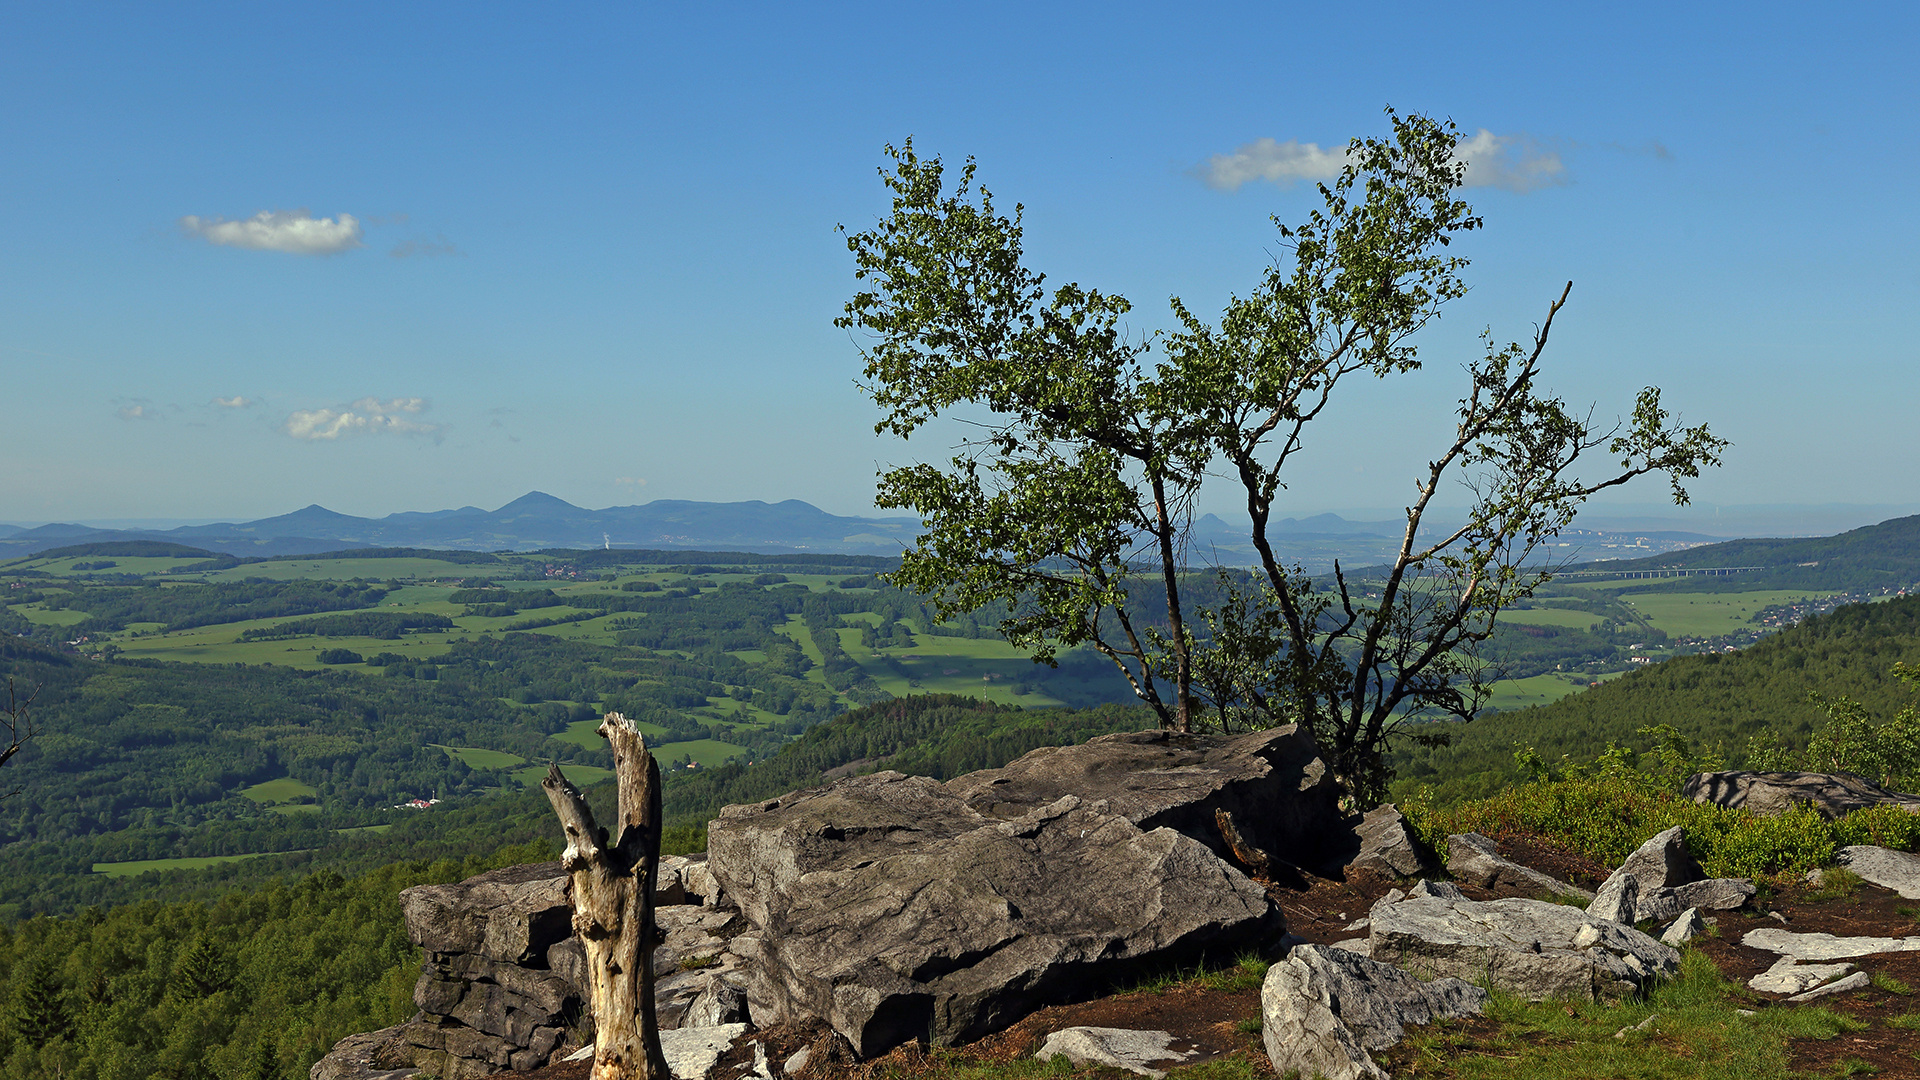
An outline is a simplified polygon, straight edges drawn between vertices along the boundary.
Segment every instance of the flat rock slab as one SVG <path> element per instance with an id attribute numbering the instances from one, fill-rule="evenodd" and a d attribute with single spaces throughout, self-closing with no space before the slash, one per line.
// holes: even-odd
<path id="1" fill-rule="evenodd" d="M 1861 971 L 1808 991 L 1790 997 L 1789 1002 L 1802 1003 L 1833 994 L 1863 989 L 1870 985 L 1871 979 L 1867 972 Z"/>
<path id="2" fill-rule="evenodd" d="M 1855 965 L 1849 963 L 1829 964 L 1799 964 L 1791 956 L 1783 958 L 1767 970 L 1752 977 L 1748 984 L 1751 989 L 1762 992 L 1789 995 L 1797 995 L 1851 971 Z"/>
<path id="3" fill-rule="evenodd" d="M 1197 1051 L 1175 1045 L 1177 1041 L 1170 1032 L 1081 1026 L 1067 1028 L 1050 1034 L 1035 1055 L 1038 1060 L 1047 1061 L 1062 1055 L 1075 1064 L 1117 1068 L 1159 1080 L 1166 1075 L 1166 1069 L 1158 1067 L 1177 1065 L 1194 1056 Z"/>
<path id="4" fill-rule="evenodd" d="M 749 1025 L 739 1023 L 708 1027 L 686 1027 L 660 1032 L 661 1049 L 675 1080 L 704 1080 L 715 1063 L 735 1042 L 746 1034 Z"/>
<path id="5" fill-rule="evenodd" d="M 1834 773 L 1725 771 L 1697 774 L 1688 780 L 1682 793 L 1695 801 L 1735 809 L 1745 809 L 1760 816 L 1774 816 L 1796 805 L 1808 805 L 1829 820 L 1869 806 L 1895 805 L 1910 812 L 1920 812 L 1920 796 L 1888 790 L 1850 773 Z"/>
<path id="6" fill-rule="evenodd" d="M 1477 981 L 1488 978 L 1493 986 L 1535 999 L 1564 995 L 1591 1000 L 1632 995 L 1647 989 L 1656 978 L 1678 972 L 1679 953 L 1628 925 L 1592 918 L 1579 908 L 1528 899 L 1507 899 L 1484 902 L 1433 897 L 1412 897 L 1397 902 L 1377 904 L 1370 912 L 1370 958 L 1412 970 Z"/>
<path id="7" fill-rule="evenodd" d="M 1500 856 L 1493 839 L 1477 833 L 1448 836 L 1447 870 L 1457 879 L 1487 888 L 1511 888 L 1549 895 L 1577 896 L 1591 901 L 1595 894 Z"/>
<path id="8" fill-rule="evenodd" d="M 1904 899 L 1920 899 L 1920 856 L 1875 846 L 1856 845 L 1843 848 L 1838 855 L 1838 862 L 1869 883 L 1898 892 Z"/>
<path id="9" fill-rule="evenodd" d="M 1317 758 L 1299 762 L 1301 736 L 1286 728 L 1229 739 L 1144 735 L 1102 737 L 1082 746 L 1035 751 L 1006 768 L 948 782 L 884 771 L 751 806 L 728 807 L 709 827 L 709 869 L 752 926 L 730 949 L 745 958 L 750 1014 L 762 1026 L 790 1019 L 822 1018 L 869 1058 L 911 1039 L 949 1046 L 998 1030 L 1041 1005 L 1074 999 L 1143 961 L 1176 963 L 1258 947 L 1281 936 L 1285 921 L 1265 890 L 1216 854 L 1215 809 L 1229 810 L 1247 833 L 1272 840 L 1317 818 L 1307 808 L 1325 802 L 1325 822 L 1338 822 L 1329 778 Z M 1260 824 L 1259 807 L 1298 804 Z M 1036 801 L 1073 783 L 1088 790 Z"/>
<path id="10" fill-rule="evenodd" d="M 1905 951 L 1920 951 L 1920 937 L 1892 938 L 1868 937 L 1839 937 L 1825 933 L 1810 932 L 1804 933 L 1769 927 L 1751 931 L 1742 937 L 1742 944 L 1748 947 L 1773 952 L 1795 960 L 1832 960 Z"/>
<path id="11" fill-rule="evenodd" d="M 411 941 L 431 952 L 472 954 L 510 964 L 524 964 L 544 955 L 546 949 L 570 936 L 572 913 L 568 879 L 559 861 L 509 867 L 472 877 L 457 884 L 418 886 L 401 891 L 400 901 Z"/>
<path id="12" fill-rule="evenodd" d="M 1388 1080 L 1388 1074 L 1372 1060 L 1369 1051 L 1385 1049 L 1402 1041 L 1406 1027 L 1428 1024 L 1436 1020 L 1481 1014 L 1491 994 L 1456 977 L 1424 982 L 1405 971 L 1337 948 L 1299 945 L 1270 967 L 1262 988 L 1262 1038 L 1275 1069 L 1283 1075 L 1319 1076 L 1329 1080 Z"/>
<path id="13" fill-rule="evenodd" d="M 1687 909 L 1716 910 L 1733 910 L 1742 907 L 1756 895 L 1756 887 L 1749 879 L 1707 879 L 1687 883 L 1679 886 L 1655 889 L 1649 892 L 1643 889 L 1636 901 L 1635 921 L 1669 922 Z"/>

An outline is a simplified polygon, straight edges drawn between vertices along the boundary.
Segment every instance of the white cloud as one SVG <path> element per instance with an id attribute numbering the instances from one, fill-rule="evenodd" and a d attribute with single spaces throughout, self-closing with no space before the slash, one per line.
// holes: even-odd
<path id="1" fill-rule="evenodd" d="M 423 398 L 397 398 L 384 401 L 368 396 L 345 406 L 295 411 L 289 415 L 283 426 L 286 433 L 297 439 L 313 441 L 329 441 L 353 434 L 390 432 L 403 434 L 441 436 L 444 426 L 413 419 L 429 407 Z"/>
<path id="2" fill-rule="evenodd" d="M 646 486 L 647 482 L 646 478 L 634 477 L 619 477 L 614 480 L 615 485 L 632 490 Z"/>
<path id="3" fill-rule="evenodd" d="M 253 250 L 267 250 L 306 255 L 331 255 L 362 246 L 362 223 L 351 214 L 342 213 L 336 218 L 315 218 L 305 209 L 290 211 L 263 211 L 246 220 L 184 216 L 178 222 L 187 233 L 201 237 L 213 244 Z"/>
<path id="4" fill-rule="evenodd" d="M 117 412 L 118 417 L 127 421 L 157 419 L 158 413 L 154 409 L 144 404 L 135 404 L 121 407 Z"/>
<path id="5" fill-rule="evenodd" d="M 1317 144 L 1262 138 L 1243 145 L 1230 154 L 1215 154 L 1192 171 L 1216 190 L 1235 191 L 1250 181 L 1263 180 L 1285 188 L 1299 181 L 1322 182 L 1336 178 L 1347 163 L 1347 148 L 1323 149 Z M 1566 169 L 1559 155 L 1527 135 L 1496 135 L 1484 128 L 1456 143 L 1455 155 L 1467 163 L 1465 187 L 1492 186 L 1520 193 L 1567 182 Z"/>
<path id="6" fill-rule="evenodd" d="M 1337 177 L 1346 162 L 1346 148 L 1324 150 L 1314 143 L 1301 143 L 1292 139 L 1282 144 L 1271 138 L 1261 138 L 1240 147 L 1231 154 L 1215 154 L 1195 170 L 1208 185 L 1220 190 L 1235 190 L 1252 180 L 1265 180 L 1283 187 L 1300 180 L 1321 181 Z"/>
<path id="7" fill-rule="evenodd" d="M 242 409 L 251 407 L 257 404 L 256 400 L 237 395 L 232 397 L 216 397 L 211 400 L 210 404 L 217 407 L 232 409 Z"/>

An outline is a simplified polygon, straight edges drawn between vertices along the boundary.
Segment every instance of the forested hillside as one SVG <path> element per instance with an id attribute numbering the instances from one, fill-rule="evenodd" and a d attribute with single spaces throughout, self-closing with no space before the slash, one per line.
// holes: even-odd
<path id="1" fill-rule="evenodd" d="M 1442 800 L 1488 794 L 1521 776 L 1512 756 L 1516 746 L 1532 746 L 1546 759 L 1592 760 L 1611 741 L 1643 747 L 1642 727 L 1667 723 L 1699 744 L 1722 746 L 1731 767 L 1739 764 L 1750 737 L 1763 734 L 1776 742 L 1800 747 L 1825 715 L 1807 700 L 1809 692 L 1852 696 L 1876 714 L 1889 715 L 1911 699 L 1906 689 L 1888 674 L 1894 662 L 1920 663 L 1920 597 L 1909 596 L 1880 603 L 1850 605 L 1811 619 L 1738 652 L 1676 657 L 1545 706 L 1492 715 L 1458 727 L 1449 747 L 1403 749 L 1396 758 L 1401 793 L 1431 783 Z"/>

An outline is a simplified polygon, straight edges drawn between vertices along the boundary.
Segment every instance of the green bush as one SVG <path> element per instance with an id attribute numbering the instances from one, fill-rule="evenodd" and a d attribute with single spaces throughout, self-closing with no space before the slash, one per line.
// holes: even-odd
<path id="1" fill-rule="evenodd" d="M 319 651 L 316 658 L 320 663 L 332 665 L 361 663 L 364 659 L 361 655 L 351 650 L 342 648 L 333 648 Z"/>

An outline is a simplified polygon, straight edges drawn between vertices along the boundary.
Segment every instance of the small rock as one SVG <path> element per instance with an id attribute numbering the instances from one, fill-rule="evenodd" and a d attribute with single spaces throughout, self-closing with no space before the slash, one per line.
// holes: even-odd
<path id="1" fill-rule="evenodd" d="M 1864 988 L 1869 984 L 1870 978 L 1867 972 L 1859 971 L 1850 975 L 1814 989 L 1792 996 L 1787 1000 L 1798 1003 L 1811 1000 L 1824 996 Z"/>
<path id="2" fill-rule="evenodd" d="M 1920 856 L 1875 846 L 1857 845 L 1843 848 L 1839 854 L 1838 861 L 1868 883 L 1896 891 L 1905 899 L 1920 899 Z"/>
<path id="3" fill-rule="evenodd" d="M 1577 896 L 1591 901 L 1594 894 L 1499 856 L 1493 839 L 1477 833 L 1449 835 L 1447 869 L 1457 879 L 1488 888 L 1510 888 L 1556 895 Z"/>
<path id="4" fill-rule="evenodd" d="M 682 1027 L 714 1027 L 748 1022 L 747 998 L 744 989 L 718 976 L 709 978 L 705 986 L 694 998 L 681 1022 Z"/>
<path id="5" fill-rule="evenodd" d="M 1177 1064 L 1194 1055 L 1194 1051 L 1173 1050 L 1174 1037 L 1170 1032 L 1078 1026 L 1051 1033 L 1034 1056 L 1044 1062 L 1063 1055 L 1076 1064 L 1118 1068 L 1158 1080 L 1166 1075 L 1166 1071 L 1153 1065 Z"/>
<path id="6" fill-rule="evenodd" d="M 1754 884 L 1748 879 L 1706 879 L 1675 887 L 1647 891 L 1644 887 L 1636 905 L 1637 919 L 1662 923 L 1668 922 L 1689 907 L 1705 910 L 1732 910 L 1743 906 L 1757 893 Z"/>
<path id="7" fill-rule="evenodd" d="M 1652 1014 L 1636 1025 L 1630 1025 L 1622 1028 L 1613 1035 L 1615 1039 L 1624 1039 L 1632 1032 L 1648 1032 L 1652 1030 L 1657 1018 L 1657 1014 Z"/>
<path id="8" fill-rule="evenodd" d="M 1736 1014 L 1745 1017 L 1751 1017 L 1757 1015 L 1756 1010 L 1746 1009 L 1735 1009 Z"/>
<path id="9" fill-rule="evenodd" d="M 589 1044 L 560 1059 L 567 1062 L 591 1060 L 595 1052 L 595 1044 Z"/>
<path id="10" fill-rule="evenodd" d="M 1359 852 L 1346 866 L 1347 871 L 1367 871 L 1390 878 L 1415 876 L 1431 869 L 1433 863 L 1401 813 L 1391 804 L 1385 804 L 1367 813 L 1355 831 L 1359 844 Z"/>
<path id="11" fill-rule="evenodd" d="M 1352 938 L 1333 943 L 1330 948 L 1343 950 L 1362 956 L 1369 956 L 1371 949 L 1370 940 L 1366 938 Z"/>
<path id="12" fill-rule="evenodd" d="M 1804 881 L 1808 884 L 1817 888 L 1823 884 L 1825 879 L 1825 870 L 1820 868 L 1816 868 L 1808 871 L 1804 877 Z"/>
<path id="13" fill-rule="evenodd" d="M 1699 880 L 1705 875 L 1686 849 L 1683 826 L 1675 826 L 1657 834 L 1645 842 L 1625 859 L 1618 870 L 1635 877 L 1643 893 L 1663 888 L 1673 888 Z"/>
<path id="14" fill-rule="evenodd" d="M 1663 944 L 1677 948 L 1697 936 L 1706 932 L 1707 928 L 1697 908 L 1689 908 L 1664 930 L 1660 938 Z"/>
<path id="15" fill-rule="evenodd" d="M 1366 930 L 1370 925 L 1370 919 L 1365 918 L 1361 918 L 1350 923 L 1343 927 L 1343 932 L 1353 932 Z"/>
<path id="16" fill-rule="evenodd" d="M 1409 897 L 1435 897 L 1459 900 L 1467 899 L 1466 894 L 1456 885 L 1450 882 L 1425 880 L 1423 879 L 1415 885 L 1408 894 Z"/>
<path id="17" fill-rule="evenodd" d="M 1767 970 L 1752 977 L 1748 984 L 1751 989 L 1762 992 L 1789 995 L 1797 994 L 1851 971 L 1854 967 L 1851 963 L 1829 964 L 1799 964 L 1790 956 L 1784 957 Z"/>
<path id="18" fill-rule="evenodd" d="M 801 1049 L 786 1059 L 782 1066 L 782 1072 L 787 1076 L 796 1076 L 802 1073 L 810 1062 L 813 1049 L 809 1046 Z"/>
<path id="19" fill-rule="evenodd" d="M 1641 886 L 1637 878 L 1624 867 L 1612 874 L 1598 891 L 1594 899 L 1586 908 L 1588 915 L 1632 926 L 1636 921 L 1636 908 Z"/>
<path id="20" fill-rule="evenodd" d="M 1789 922 L 1789 918 L 1777 910 L 1770 910 L 1765 914 L 1770 918 L 1784 924 Z"/>
<path id="21" fill-rule="evenodd" d="M 1460 979 L 1440 978 L 1427 983 L 1398 968 L 1338 950 L 1308 945 L 1294 949 L 1287 959 L 1271 966 L 1262 989 L 1262 1039 L 1272 1063 L 1283 1076 L 1291 1072 L 1334 1080 L 1386 1080 L 1387 1074 L 1372 1060 L 1369 1051 L 1389 1048 L 1403 1039 L 1406 1026 L 1427 1024 L 1441 1018 L 1480 1015 L 1490 994 Z"/>

